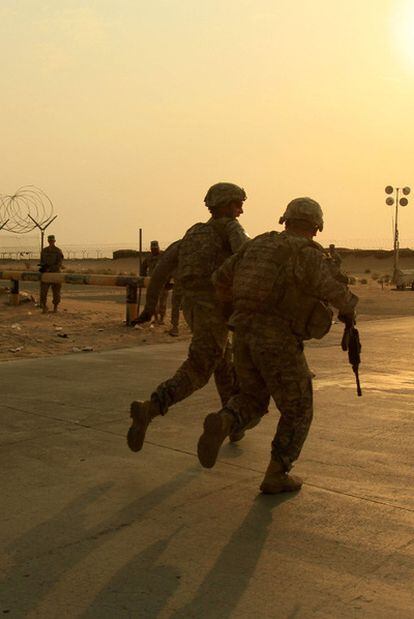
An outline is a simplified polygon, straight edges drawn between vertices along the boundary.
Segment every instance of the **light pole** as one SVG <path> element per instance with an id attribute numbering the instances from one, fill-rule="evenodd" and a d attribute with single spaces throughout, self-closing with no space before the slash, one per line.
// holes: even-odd
<path id="1" fill-rule="evenodd" d="M 393 282 L 395 279 L 399 261 L 399 241 L 398 218 L 398 212 L 399 206 L 405 207 L 408 203 L 408 199 L 405 197 L 400 197 L 400 191 L 405 196 L 409 195 L 411 190 L 408 186 L 402 187 L 394 187 L 390 185 L 385 187 L 385 192 L 388 196 L 385 201 L 387 205 L 391 206 L 395 204 L 394 238 L 394 252 L 393 275 Z"/>

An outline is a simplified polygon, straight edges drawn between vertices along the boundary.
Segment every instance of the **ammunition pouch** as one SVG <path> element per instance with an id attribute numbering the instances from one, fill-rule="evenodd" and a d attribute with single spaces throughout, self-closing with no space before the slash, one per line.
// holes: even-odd
<path id="1" fill-rule="evenodd" d="M 322 339 L 330 330 L 332 323 L 333 313 L 329 306 L 322 301 L 317 300 L 313 309 L 309 314 L 305 328 L 306 334 L 304 339 Z"/>
<path id="2" fill-rule="evenodd" d="M 332 324 L 333 313 L 329 306 L 324 302 L 301 291 L 298 287 L 290 286 L 286 292 L 285 296 L 277 305 L 277 313 L 282 317 L 289 322 L 289 326 L 294 334 L 303 340 L 314 339 L 322 339 L 329 331 Z"/>

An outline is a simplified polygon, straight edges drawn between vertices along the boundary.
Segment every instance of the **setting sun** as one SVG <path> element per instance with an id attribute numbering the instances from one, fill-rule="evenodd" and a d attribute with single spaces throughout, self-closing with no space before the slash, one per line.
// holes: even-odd
<path id="1" fill-rule="evenodd" d="M 392 22 L 392 33 L 395 44 L 399 50 L 404 60 L 410 64 L 414 68 L 414 0 L 403 0 L 396 5 L 396 7 Z"/>

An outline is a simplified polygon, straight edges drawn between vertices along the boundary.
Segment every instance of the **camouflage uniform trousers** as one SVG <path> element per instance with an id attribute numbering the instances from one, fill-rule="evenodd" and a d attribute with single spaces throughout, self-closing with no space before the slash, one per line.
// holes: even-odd
<path id="1" fill-rule="evenodd" d="M 313 418 L 313 396 L 311 375 L 303 351 L 303 344 L 289 332 L 280 331 L 263 323 L 251 329 L 236 328 L 233 344 L 234 348 L 234 362 L 239 384 L 240 392 L 231 398 L 225 408 L 232 411 L 241 427 L 245 427 L 250 421 L 266 413 L 271 396 L 280 412 L 280 418 L 275 436 L 272 442 L 272 459 L 280 461 L 286 471 L 290 470 L 294 461 L 298 458 L 308 433 Z"/>
<path id="2" fill-rule="evenodd" d="M 159 297 L 155 311 L 155 316 L 160 319 L 163 320 L 165 316 L 167 307 L 168 293 L 169 292 L 167 289 L 163 289 L 159 296 Z"/>
<path id="3" fill-rule="evenodd" d="M 178 328 L 179 324 L 179 315 L 182 303 L 182 290 L 179 285 L 175 284 L 172 292 L 171 307 L 171 323 L 173 327 Z"/>
<path id="4" fill-rule="evenodd" d="M 228 336 L 228 327 L 219 308 L 215 303 L 188 298 L 184 295 L 182 301 L 182 305 L 184 316 L 192 332 L 192 339 L 189 347 L 187 359 L 172 377 L 158 386 L 150 398 L 158 403 L 161 414 L 165 414 L 170 406 L 184 399 L 207 384 L 212 374 L 223 406 L 238 389 L 236 377 L 232 360 L 232 351 Z"/>
<path id="5" fill-rule="evenodd" d="M 40 307 L 46 307 L 47 303 L 47 299 L 49 287 L 52 286 L 53 304 L 54 306 L 58 306 L 61 300 L 61 292 L 62 284 L 58 283 L 54 283 L 40 282 Z"/>

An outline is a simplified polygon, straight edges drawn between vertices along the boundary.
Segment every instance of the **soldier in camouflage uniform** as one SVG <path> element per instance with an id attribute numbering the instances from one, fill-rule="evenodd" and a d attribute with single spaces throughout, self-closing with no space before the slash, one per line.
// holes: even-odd
<path id="1" fill-rule="evenodd" d="M 141 265 L 140 272 L 140 276 L 151 277 L 162 255 L 157 239 L 150 242 L 150 250 L 151 254 L 144 259 Z M 160 292 L 154 312 L 155 320 L 160 324 L 164 324 L 164 320 L 166 312 L 168 295 L 168 290 L 164 287 Z"/>
<path id="2" fill-rule="evenodd" d="M 214 466 L 221 444 L 227 436 L 238 428 L 245 428 L 266 411 L 271 396 L 280 412 L 280 418 L 272 445 L 270 462 L 261 486 L 262 492 L 272 494 L 300 489 L 302 480 L 289 474 L 290 469 L 299 456 L 310 427 L 313 414 L 312 379 L 303 351 L 303 341 L 314 337 L 319 339 L 327 333 L 332 323 L 332 313 L 327 302 L 338 308 L 340 320 L 354 320 L 354 309 L 358 299 L 345 286 L 332 277 L 323 248 L 312 239 L 323 226 L 323 215 L 319 204 L 310 198 L 297 198 L 289 204 L 279 223 L 285 223 L 285 231 L 265 233 L 248 242 L 219 268 L 213 276 L 218 296 L 225 301 L 232 298 L 234 309 L 230 321 L 234 328 L 234 361 L 241 391 L 232 397 L 221 411 L 207 415 L 204 424 L 204 432 L 199 440 L 198 453 L 201 464 L 208 469 Z"/>
<path id="3" fill-rule="evenodd" d="M 133 325 L 140 324 L 149 321 L 156 312 L 159 297 L 165 289 L 169 289 L 171 279 L 174 279 L 174 284 L 172 298 L 171 321 L 172 327 L 169 333 L 174 336 L 178 336 L 179 316 L 182 300 L 182 289 L 177 280 L 178 260 L 178 247 L 181 239 L 174 242 L 163 252 L 161 257 L 152 271 L 150 281 L 146 293 L 146 299 L 145 306 L 139 317 L 132 322 Z"/>
<path id="4" fill-rule="evenodd" d="M 142 447 L 147 428 L 151 420 L 158 415 L 165 415 L 171 405 L 182 400 L 205 385 L 213 374 L 223 406 L 238 388 L 232 363 L 227 324 L 210 278 L 213 271 L 242 246 L 248 238 L 237 219 L 243 213 L 243 205 L 246 195 L 243 189 L 231 183 L 219 183 L 210 187 L 204 202 L 212 214 L 208 222 L 196 224 L 189 229 L 182 239 L 169 247 L 163 267 L 153 273 L 160 287 L 176 268 L 176 280 L 182 291 L 182 305 L 184 316 L 192 331 L 192 338 L 186 360 L 172 377 L 159 385 L 146 402 L 135 401 L 131 405 L 132 424 L 128 432 L 127 441 L 131 450 L 139 451 Z M 152 288 L 143 312 L 137 322 L 143 322 L 150 319 L 152 308 L 150 304 L 156 296 Z"/>
<path id="5" fill-rule="evenodd" d="M 62 251 L 55 244 L 56 240 L 54 235 L 47 236 L 48 246 L 42 249 L 40 260 L 40 272 L 56 273 L 60 272 L 64 257 Z M 61 300 L 61 290 L 62 284 L 58 283 L 50 283 L 41 281 L 40 286 L 40 305 L 42 309 L 42 313 L 47 313 L 47 298 L 49 287 L 52 288 L 54 314 L 58 311 L 58 306 Z"/>
<path id="6" fill-rule="evenodd" d="M 339 281 L 346 284 L 349 282 L 348 277 L 342 272 L 341 267 L 342 259 L 339 253 L 335 248 L 335 244 L 330 244 L 327 252 L 328 260 L 328 265 L 330 269 L 332 275 Z"/>

